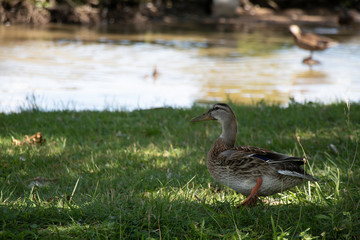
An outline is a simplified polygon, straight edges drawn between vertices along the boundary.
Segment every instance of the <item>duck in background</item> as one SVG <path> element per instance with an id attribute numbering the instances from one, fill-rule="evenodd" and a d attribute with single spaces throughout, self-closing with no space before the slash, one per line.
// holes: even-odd
<path id="1" fill-rule="evenodd" d="M 304 64 L 313 65 L 321 63 L 313 58 L 313 52 L 316 51 L 321 51 L 333 46 L 337 45 L 337 42 L 329 38 L 310 33 L 303 33 L 298 25 L 290 25 L 289 29 L 294 38 L 295 44 L 299 47 L 303 49 L 311 51 L 310 52 L 310 56 L 304 59 L 303 62 Z"/>

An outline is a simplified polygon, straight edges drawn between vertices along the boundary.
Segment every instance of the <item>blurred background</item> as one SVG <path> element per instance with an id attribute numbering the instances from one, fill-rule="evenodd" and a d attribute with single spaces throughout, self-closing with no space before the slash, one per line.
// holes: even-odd
<path id="1" fill-rule="evenodd" d="M 228 101 L 250 104 L 262 101 L 286 106 L 290 101 L 303 102 L 314 101 L 328 103 L 339 101 L 360 101 L 360 0 L 297 0 L 291 1 L 279 0 L 89 0 L 0 0 L 0 112 L 12 112 L 36 105 L 43 110 L 89 110 L 142 109 L 167 106 L 178 107 L 189 107 L 196 103 Z M 302 62 L 309 52 L 296 46 L 289 31 L 290 24 L 297 24 L 305 31 L 331 38 L 339 43 L 334 47 L 315 53 L 314 57 L 321 63 L 310 67 Z"/>

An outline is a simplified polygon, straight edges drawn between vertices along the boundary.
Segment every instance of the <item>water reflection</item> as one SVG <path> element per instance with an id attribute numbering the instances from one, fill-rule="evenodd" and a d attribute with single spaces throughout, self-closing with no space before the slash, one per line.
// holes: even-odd
<path id="1" fill-rule="evenodd" d="M 321 84 L 319 83 L 325 84 L 329 84 L 331 83 L 329 78 L 325 72 L 319 71 L 310 69 L 310 70 L 305 71 L 297 73 L 295 76 L 296 81 L 295 84 L 311 85 L 316 84 Z"/>
<path id="2" fill-rule="evenodd" d="M 51 25 L 44 28 L 36 29 L 20 26 L 0 27 L 0 111 L 13 111 L 23 104 L 27 96 L 31 94 L 39 96 L 39 106 L 48 109 L 74 108 L 78 110 L 85 109 L 123 108 L 128 109 L 158 107 L 166 105 L 187 107 L 196 102 L 224 101 L 228 99 L 238 102 L 251 103 L 261 100 L 286 104 L 291 97 L 298 101 L 323 101 L 327 102 L 344 99 L 358 101 L 360 97 L 360 48 L 360 36 L 347 34 L 344 30 L 334 32 L 332 38 L 337 38 L 341 44 L 317 55 L 322 64 L 310 70 L 300 62 L 308 53 L 294 46 L 286 27 L 267 28 L 261 27 L 243 32 L 235 31 L 215 31 L 210 27 L 156 28 L 139 33 L 134 28 L 92 29 L 71 26 Z"/>

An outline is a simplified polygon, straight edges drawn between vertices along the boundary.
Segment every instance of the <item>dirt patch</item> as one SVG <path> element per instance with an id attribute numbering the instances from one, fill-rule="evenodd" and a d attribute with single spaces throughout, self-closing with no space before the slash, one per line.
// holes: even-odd
<path id="1" fill-rule="evenodd" d="M 293 15 L 295 14 L 289 14 L 285 11 L 286 12 L 280 12 L 272 14 L 260 15 L 244 15 L 239 17 L 237 21 L 259 22 L 267 24 L 271 24 L 288 25 L 292 24 L 307 25 L 319 25 L 333 27 L 338 26 L 338 18 L 335 14 L 321 15 L 312 15 L 305 13 L 299 14 Z"/>
<path id="2" fill-rule="evenodd" d="M 52 7 L 44 8 L 46 7 L 39 7 L 33 4 L 27 0 L 5 0 L 0 2 L 0 23 L 7 24 L 32 24 L 37 25 L 46 24 L 50 22 L 64 23 L 77 24 L 96 24 L 100 22 L 100 18 L 99 9 L 92 7 L 88 5 L 77 6 L 69 4 L 63 4 Z"/>
<path id="3" fill-rule="evenodd" d="M 88 25 L 97 24 L 100 22 L 100 18 L 99 9 L 86 5 L 73 7 L 65 4 L 64 5 L 60 5 L 55 8 L 47 9 L 50 13 L 51 17 L 51 22 L 61 23 L 78 24 L 83 24 Z"/>
<path id="4" fill-rule="evenodd" d="M 38 8 L 34 5 L 27 1 L 19 0 L 18 1 L 1 1 L 0 6 L 0 22 L 6 24 L 22 24 L 26 23 L 37 24 L 45 24 L 50 22 L 50 15 L 47 10 L 42 8 Z"/>

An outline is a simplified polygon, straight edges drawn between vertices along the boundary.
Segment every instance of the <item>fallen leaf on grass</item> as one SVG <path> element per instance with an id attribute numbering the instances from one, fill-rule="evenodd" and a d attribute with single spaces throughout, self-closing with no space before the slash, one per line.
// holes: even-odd
<path id="1" fill-rule="evenodd" d="M 14 138 L 12 138 L 12 144 L 16 146 L 29 145 L 33 144 L 34 145 L 41 145 L 45 143 L 46 141 L 46 139 L 42 136 L 41 132 L 37 132 L 37 133 L 29 137 L 28 135 L 25 135 L 25 140 L 22 141 Z"/>

